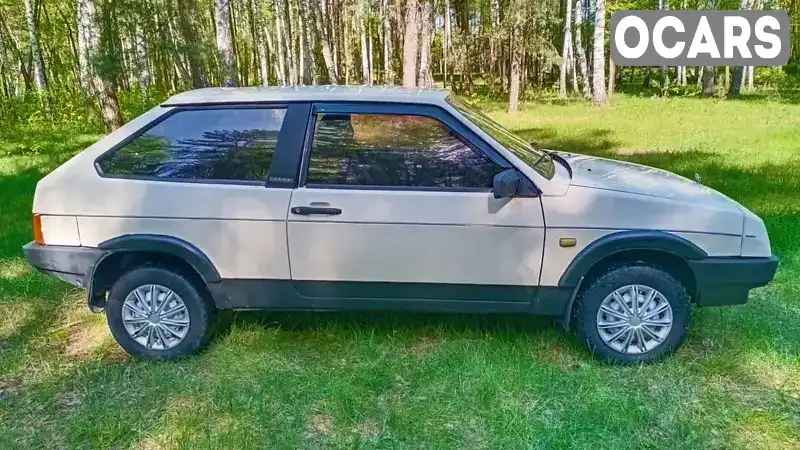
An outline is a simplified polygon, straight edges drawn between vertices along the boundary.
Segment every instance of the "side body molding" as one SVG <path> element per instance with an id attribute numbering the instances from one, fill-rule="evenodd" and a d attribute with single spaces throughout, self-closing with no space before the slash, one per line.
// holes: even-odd
<path id="1" fill-rule="evenodd" d="M 561 276 L 558 286 L 565 287 L 575 287 L 594 265 L 602 259 L 619 252 L 634 250 L 650 250 L 661 251 L 690 260 L 703 259 L 707 257 L 707 253 L 691 242 L 681 237 L 662 231 L 635 230 L 615 233 L 603 237 L 590 244 L 579 253 Z"/>
<path id="2" fill-rule="evenodd" d="M 202 251 L 192 244 L 183 240 L 171 236 L 147 234 L 137 234 L 135 235 L 124 235 L 100 243 L 98 247 L 109 251 L 107 255 L 121 251 L 133 251 L 166 253 L 184 260 L 196 270 L 206 283 L 216 283 L 221 281 L 221 276 L 211 261 Z"/>

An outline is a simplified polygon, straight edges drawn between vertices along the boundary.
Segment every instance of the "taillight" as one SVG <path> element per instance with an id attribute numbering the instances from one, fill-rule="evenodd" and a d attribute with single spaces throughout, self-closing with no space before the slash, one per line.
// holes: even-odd
<path id="1" fill-rule="evenodd" d="M 42 229 L 41 220 L 41 216 L 38 214 L 33 214 L 33 228 L 34 240 L 37 244 L 44 245 L 44 239 Z"/>

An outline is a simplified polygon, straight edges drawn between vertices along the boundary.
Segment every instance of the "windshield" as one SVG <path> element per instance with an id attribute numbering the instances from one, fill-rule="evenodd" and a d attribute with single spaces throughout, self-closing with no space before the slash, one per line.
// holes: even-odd
<path id="1" fill-rule="evenodd" d="M 455 108 L 475 125 L 508 150 L 547 179 L 551 179 L 556 171 L 552 158 L 545 152 L 534 147 L 523 139 L 506 129 L 495 121 L 453 94 L 449 94 L 445 100 Z"/>

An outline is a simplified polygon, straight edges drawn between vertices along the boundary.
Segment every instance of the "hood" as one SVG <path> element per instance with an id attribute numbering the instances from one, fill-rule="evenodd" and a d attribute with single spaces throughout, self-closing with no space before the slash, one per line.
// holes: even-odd
<path id="1" fill-rule="evenodd" d="M 720 193 L 696 182 L 664 170 L 626 162 L 591 156 L 558 152 L 568 162 L 572 170 L 572 180 L 571 185 L 631 193 L 690 202 L 738 205 L 732 200 Z"/>

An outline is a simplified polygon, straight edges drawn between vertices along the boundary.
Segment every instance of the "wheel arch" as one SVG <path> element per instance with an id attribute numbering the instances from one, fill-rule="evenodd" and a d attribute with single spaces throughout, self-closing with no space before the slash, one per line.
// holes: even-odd
<path id="1" fill-rule="evenodd" d="M 564 312 L 562 319 L 564 325 L 568 328 L 574 301 L 580 290 L 591 284 L 591 282 L 612 267 L 639 262 L 660 268 L 668 272 L 683 284 L 693 301 L 696 301 L 698 290 L 696 277 L 688 261 L 707 258 L 707 253 L 690 241 L 670 233 L 659 231 L 624 231 L 605 236 L 591 243 L 578 254 L 562 275 L 558 286 L 573 289 L 573 294 Z"/>
<path id="2" fill-rule="evenodd" d="M 204 286 L 221 281 L 220 274 L 209 258 L 199 249 L 191 243 L 171 236 L 144 234 L 120 236 L 100 243 L 98 247 L 108 252 L 92 267 L 87 285 L 89 307 L 94 311 L 100 311 L 105 305 L 105 295 L 119 275 L 137 267 L 150 264 L 176 270 L 194 282 Z"/>

